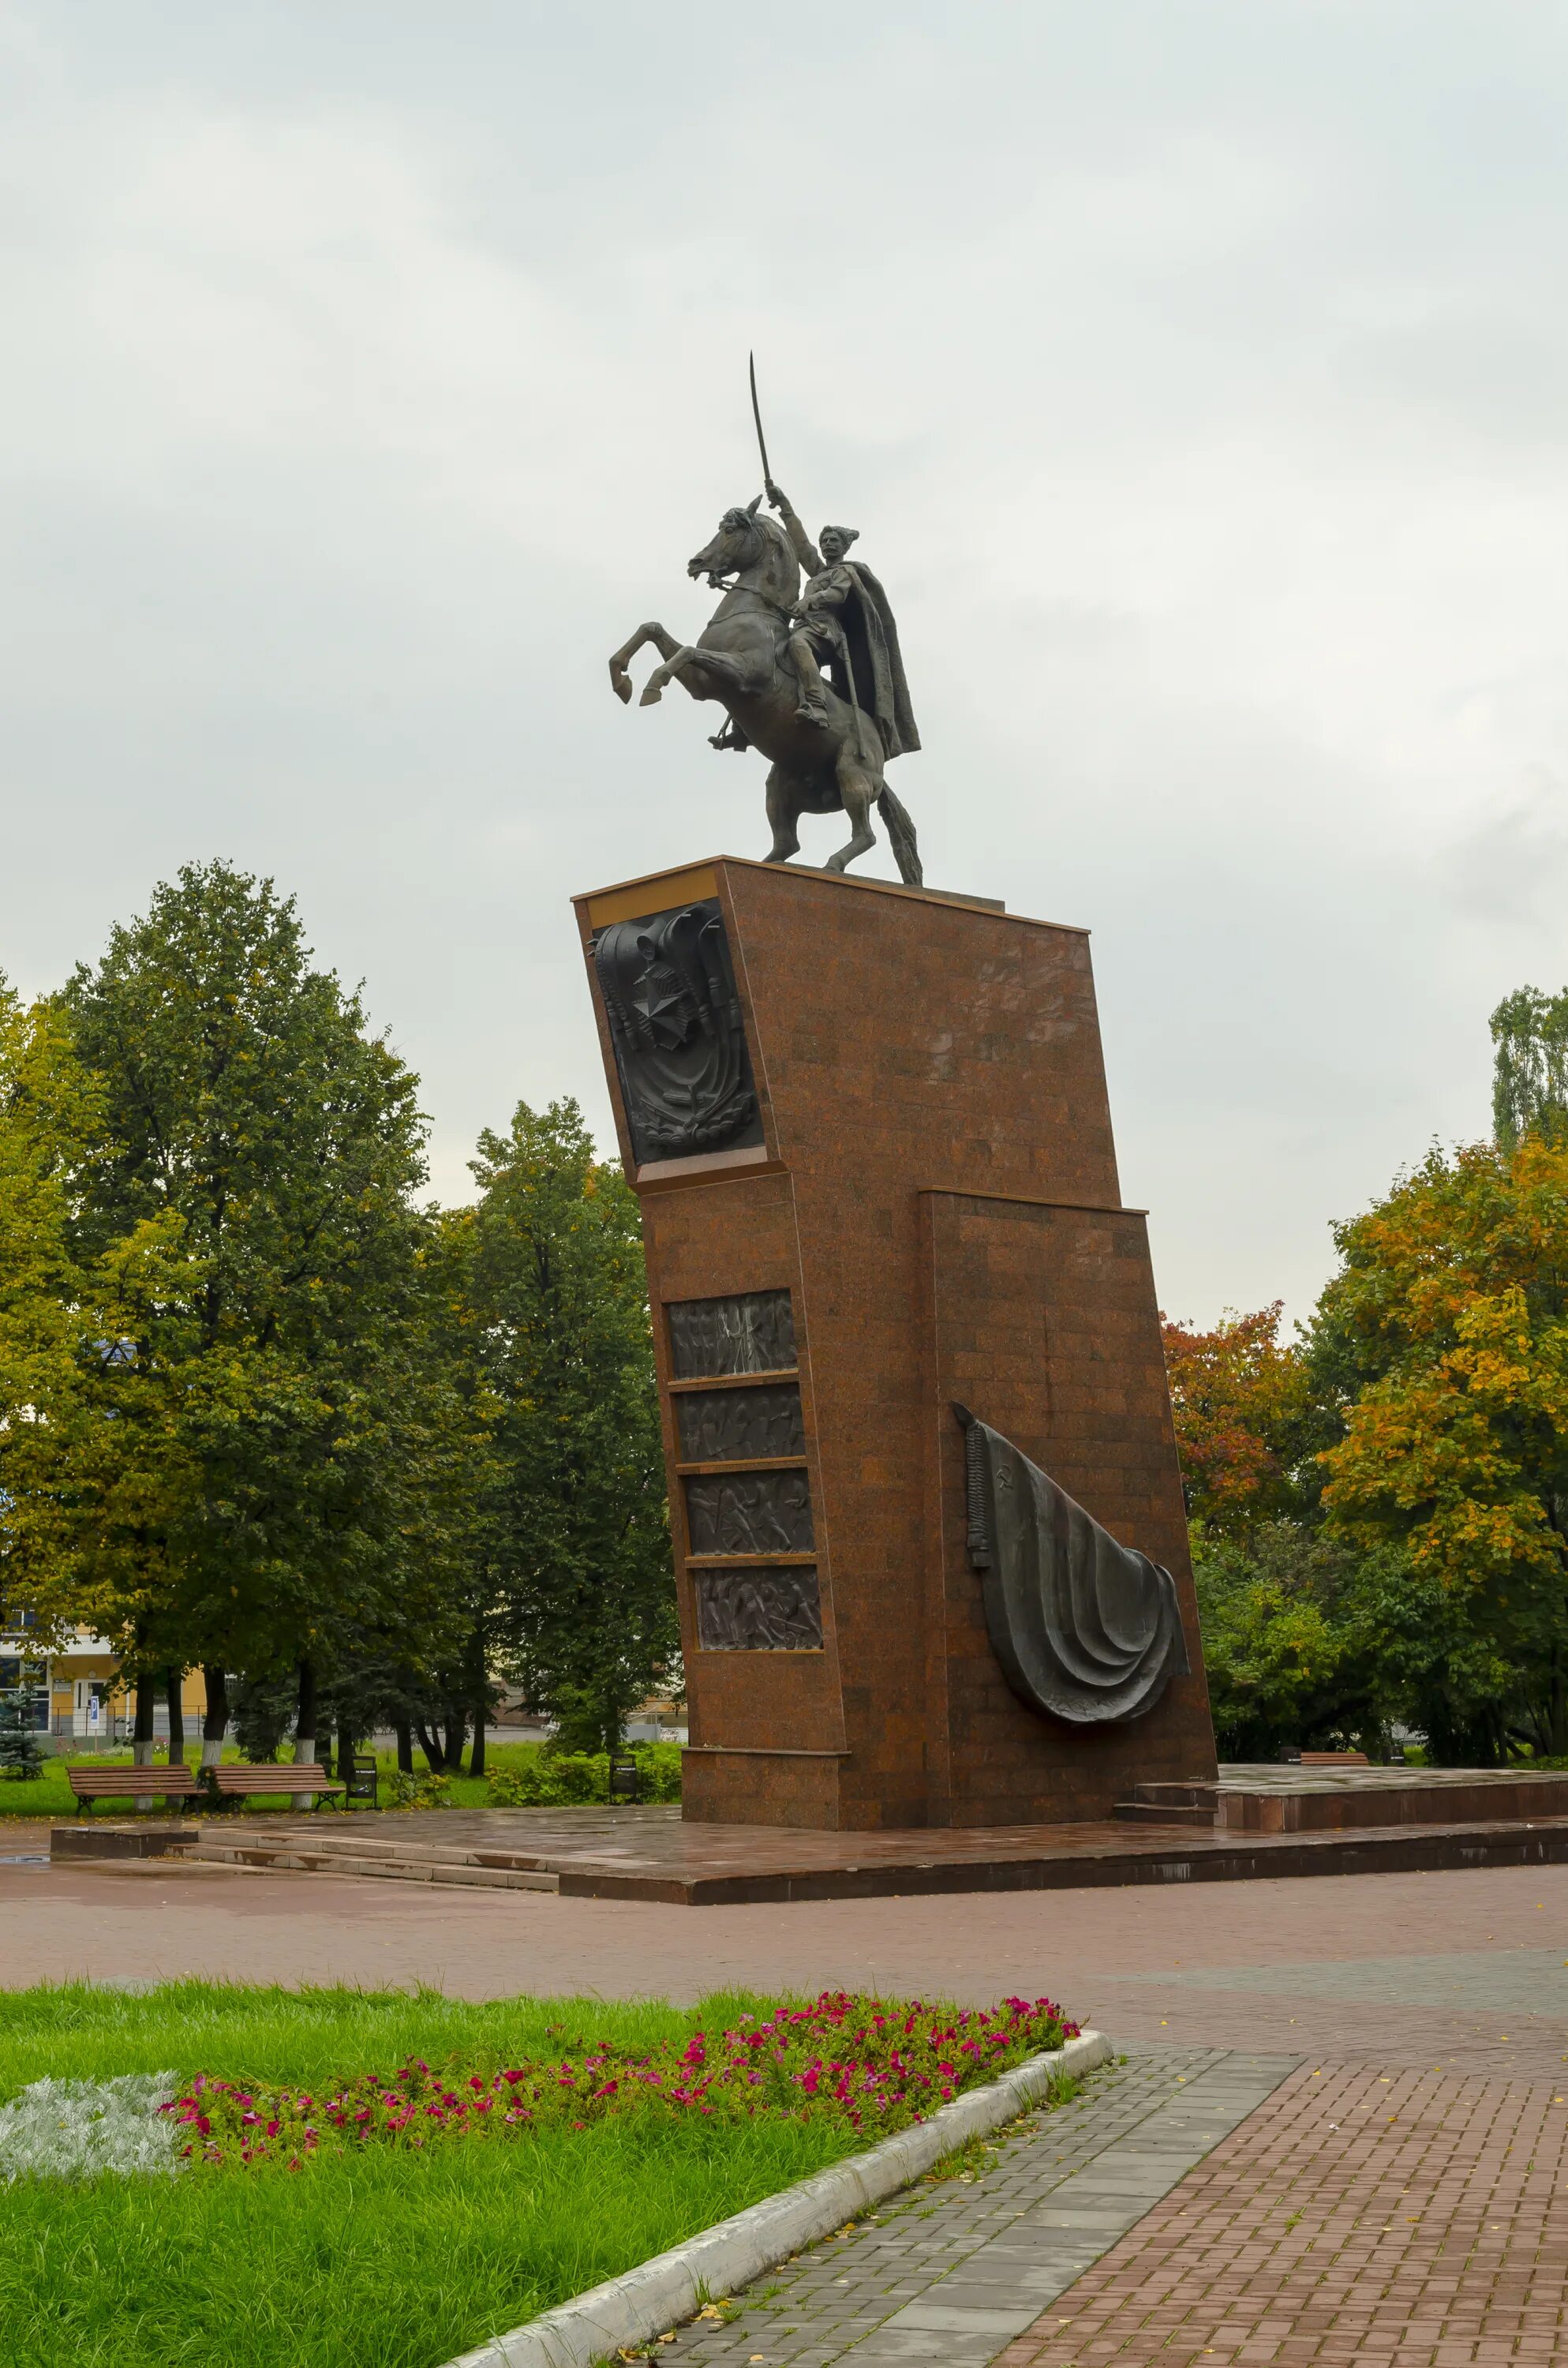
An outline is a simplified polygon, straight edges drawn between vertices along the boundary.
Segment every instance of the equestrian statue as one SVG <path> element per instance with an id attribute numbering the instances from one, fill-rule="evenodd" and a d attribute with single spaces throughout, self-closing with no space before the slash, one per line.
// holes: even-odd
<path id="1" fill-rule="evenodd" d="M 612 688 L 624 702 L 632 696 L 627 664 L 650 642 L 663 659 L 642 689 L 641 705 L 656 704 L 668 682 L 677 679 L 695 700 L 720 701 L 730 720 L 710 745 L 741 752 L 753 746 L 770 760 L 765 799 L 773 837 L 767 860 L 786 861 L 799 851 L 798 821 L 803 813 L 846 812 L 852 834 L 824 867 L 841 871 L 876 844 L 870 809 L 880 811 L 903 881 L 917 885 L 923 878 L 914 824 L 884 776 L 891 759 L 919 748 L 892 612 L 876 575 L 846 555 L 858 537 L 854 529 L 825 525 L 814 547 L 787 497 L 772 479 L 762 443 L 765 491 L 778 521 L 761 511 L 762 497 L 725 512 L 716 536 L 687 563 L 687 572 L 724 596 L 695 644 L 682 644 L 657 621 L 644 622 L 608 661 Z"/>

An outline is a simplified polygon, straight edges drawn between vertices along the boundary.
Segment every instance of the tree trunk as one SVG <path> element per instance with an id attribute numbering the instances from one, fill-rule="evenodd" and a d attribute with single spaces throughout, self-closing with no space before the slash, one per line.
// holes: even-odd
<path id="1" fill-rule="evenodd" d="M 156 1692 L 156 1681 L 153 1672 L 138 1671 L 134 1682 L 133 1763 L 138 1767 L 151 1765 L 153 1754 L 154 1721 Z"/>
<path id="2" fill-rule="evenodd" d="M 461 1775 L 462 1771 L 462 1755 L 467 1731 L 467 1722 L 462 1707 L 452 1703 L 449 1708 L 445 1749 L 442 1764 L 442 1773 Z"/>
<path id="3" fill-rule="evenodd" d="M 154 1714 L 157 1683 L 152 1671 L 138 1671 L 134 1683 L 133 1764 L 138 1767 L 151 1767 L 153 1758 Z M 134 1802 L 134 1814 L 152 1815 L 154 1805 L 153 1795 L 141 1795 Z"/>
<path id="4" fill-rule="evenodd" d="M 171 1766 L 183 1763 L 186 1746 L 183 1710 L 183 1671 L 171 1667 L 165 1674 L 168 1713 L 168 1757 Z"/>
<path id="5" fill-rule="evenodd" d="M 336 1778 L 347 1785 L 351 1779 L 353 1771 L 354 1742 L 346 1722 L 339 1720 L 337 1732 Z"/>
<path id="6" fill-rule="evenodd" d="M 473 1738 L 470 1762 L 470 1774 L 474 1777 L 484 1776 L 486 1769 L 486 1726 L 489 1709 L 483 1626 L 480 1622 L 475 1627 L 471 1645 L 470 1667 Z"/>
<path id="7" fill-rule="evenodd" d="M 438 1774 L 445 1770 L 445 1750 L 437 1729 L 434 1736 L 422 1720 L 415 1720 L 415 1728 L 420 1747 L 426 1757 L 429 1772 Z"/>
<path id="8" fill-rule="evenodd" d="M 299 1702 L 293 1758 L 296 1766 L 315 1761 L 317 1716 L 315 1672 L 313 1663 L 307 1658 L 299 1662 Z M 294 1805 L 301 1811 L 313 1809 L 316 1796 L 312 1793 L 294 1796 Z"/>
<path id="9" fill-rule="evenodd" d="M 205 1700 L 201 1764 L 204 1768 L 220 1763 L 229 1719 L 229 1709 L 225 1672 L 220 1668 L 209 1665 L 203 1668 Z"/>
<path id="10" fill-rule="evenodd" d="M 411 1724 L 405 1717 L 393 1720 L 393 1729 L 396 1741 L 397 1764 L 400 1773 L 414 1774 L 414 1742 Z"/>

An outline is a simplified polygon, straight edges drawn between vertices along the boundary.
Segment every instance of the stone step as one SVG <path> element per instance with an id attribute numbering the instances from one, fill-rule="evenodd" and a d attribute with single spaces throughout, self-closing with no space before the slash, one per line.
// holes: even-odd
<path id="1" fill-rule="evenodd" d="M 1187 1780 L 1179 1782 L 1140 1782 L 1133 1784 L 1131 1796 L 1136 1803 L 1176 1806 L 1199 1807 L 1213 1813 L 1218 1807 L 1218 1784 L 1213 1781 Z"/>
<path id="2" fill-rule="evenodd" d="M 426 1836 L 403 1835 L 388 1838 L 373 1834 L 288 1825 L 275 1827 L 247 1822 L 243 1828 L 208 1827 L 201 1837 L 201 1847 L 225 1852 L 233 1850 L 301 1852 L 313 1859 L 467 1864 L 540 1872 L 541 1861 L 538 1852 L 510 1848 L 500 1842 L 476 1846 L 455 1839 L 449 1841 Z"/>
<path id="3" fill-rule="evenodd" d="M 1178 1803 L 1151 1803 L 1139 1799 L 1115 1804 L 1113 1815 L 1118 1821 L 1165 1827 L 1186 1827 L 1212 1830 L 1215 1824 L 1214 1808 Z"/>
<path id="4" fill-rule="evenodd" d="M 356 1852 L 348 1849 L 323 1850 L 302 1844 L 269 1843 L 237 1839 L 201 1843 L 186 1856 L 199 1862 L 262 1870 L 301 1872 L 482 1887 L 558 1892 L 559 1877 L 554 1873 L 521 1866 L 480 1863 L 457 1852 L 411 1851 L 395 1855 Z"/>

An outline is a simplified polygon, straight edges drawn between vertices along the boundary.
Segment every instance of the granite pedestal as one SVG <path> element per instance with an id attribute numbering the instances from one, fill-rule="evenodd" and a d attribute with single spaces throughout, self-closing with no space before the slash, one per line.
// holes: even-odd
<path id="1" fill-rule="evenodd" d="M 1137 1781 L 1211 1781 L 1215 1764 L 1144 1215 L 1121 1206 L 1085 933 L 1007 914 L 999 905 L 798 868 L 719 858 L 576 899 L 627 1175 L 641 1200 L 654 1325 L 691 1724 L 683 1780 L 687 1819 L 834 1830 L 997 1827 L 1107 1818 Z M 1113 1533 L 1174 1575 L 1191 1674 L 1173 1678 L 1153 1710 L 1128 1724 L 1072 1727 L 1025 1705 L 996 1658 L 967 1546 L 964 1451 L 955 1399 L 1014 1442 Z"/>

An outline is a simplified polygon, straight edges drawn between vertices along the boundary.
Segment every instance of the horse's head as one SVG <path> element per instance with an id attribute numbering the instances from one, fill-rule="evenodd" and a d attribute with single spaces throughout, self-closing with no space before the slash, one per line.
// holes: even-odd
<path id="1" fill-rule="evenodd" d="M 717 535 L 687 563 L 688 575 L 693 580 L 706 574 L 711 588 L 722 588 L 722 579 L 737 575 L 754 564 L 763 552 L 767 522 L 757 520 L 760 495 L 746 507 L 732 507 L 723 514 Z"/>
<path id="2" fill-rule="evenodd" d="M 757 592 L 775 606 L 790 607 L 799 592 L 800 567 L 790 542 L 781 525 L 765 513 L 759 514 L 760 496 L 746 507 L 726 510 L 714 538 L 687 564 L 692 579 L 706 575 L 710 586 L 718 590 L 744 589 Z"/>

